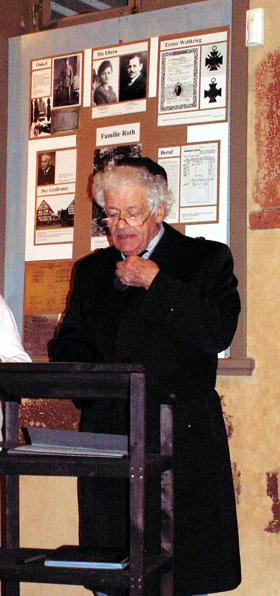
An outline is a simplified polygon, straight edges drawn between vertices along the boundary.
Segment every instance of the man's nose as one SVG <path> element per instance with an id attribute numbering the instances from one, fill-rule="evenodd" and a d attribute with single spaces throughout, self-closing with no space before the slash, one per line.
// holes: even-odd
<path id="1" fill-rule="evenodd" d="M 118 228 L 124 228 L 127 224 L 124 218 L 120 215 L 116 225 L 117 225 Z"/>

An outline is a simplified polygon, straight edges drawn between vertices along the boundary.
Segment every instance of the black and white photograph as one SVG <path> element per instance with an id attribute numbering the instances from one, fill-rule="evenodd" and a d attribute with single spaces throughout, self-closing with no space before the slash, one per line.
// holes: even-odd
<path id="1" fill-rule="evenodd" d="M 93 62 L 93 68 L 92 101 L 94 106 L 113 104 L 118 102 L 119 76 L 119 58 L 112 58 Z"/>
<path id="2" fill-rule="evenodd" d="M 53 65 L 53 107 L 66 106 L 80 104 L 81 102 L 81 74 L 82 70 L 81 65 L 81 54 L 76 54 L 74 55 L 66 56 L 59 58 L 54 58 Z"/>
<path id="3" fill-rule="evenodd" d="M 99 205 L 93 199 L 92 206 L 92 213 L 91 236 L 94 237 L 106 237 L 108 233 L 108 231 L 106 227 L 103 222 L 103 218 L 107 215 L 105 213 Z"/>
<path id="4" fill-rule="evenodd" d="M 31 99 L 30 108 L 30 137 L 35 138 L 49 136 L 51 133 L 51 122 L 52 112 L 51 97 L 40 97 Z"/>
<path id="5" fill-rule="evenodd" d="M 75 199 L 74 195 L 61 194 L 59 195 L 50 195 L 45 197 L 39 196 L 37 197 L 36 214 L 36 225 L 35 244 L 48 244 L 60 242 L 72 242 L 73 238 L 74 215 Z"/>
<path id="6" fill-rule="evenodd" d="M 41 229 L 45 228 L 46 229 L 50 227 L 54 228 L 73 227 L 74 223 L 74 198 L 62 195 L 58 195 L 56 196 L 50 196 L 46 198 L 38 197 L 39 202 L 37 206 L 36 221 L 36 227 Z"/>
<path id="7" fill-rule="evenodd" d="M 124 45 L 114 46 L 92 50 L 92 77 L 91 94 L 92 116 L 93 119 L 125 115 L 131 113 L 142 112 L 146 112 L 146 98 L 148 95 L 148 78 L 147 78 L 149 47 L 148 41 L 143 41 Z"/>
<path id="8" fill-rule="evenodd" d="M 46 151 L 38 154 L 38 161 L 37 184 L 38 186 L 45 185 L 50 185 L 55 183 L 55 151 Z"/>
<path id="9" fill-rule="evenodd" d="M 147 52 L 136 52 L 120 57 L 120 91 L 119 95 L 120 101 L 129 101 L 142 99 L 146 99 L 147 89 Z"/>
<path id="10" fill-rule="evenodd" d="M 93 176 L 98 172 L 102 171 L 110 164 L 112 164 L 126 157 L 140 157 L 142 150 L 142 144 L 131 144 L 129 145 L 108 146 L 104 147 L 95 149 L 94 153 L 93 164 Z"/>

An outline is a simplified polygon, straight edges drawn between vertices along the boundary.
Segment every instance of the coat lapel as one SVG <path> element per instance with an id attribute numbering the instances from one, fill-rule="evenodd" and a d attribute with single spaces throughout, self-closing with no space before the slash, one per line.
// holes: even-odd
<path id="1" fill-rule="evenodd" d="M 193 244 L 194 240 L 183 235 L 164 222 L 165 231 L 160 241 L 151 256 L 151 258 L 158 266 L 162 272 L 171 277 L 179 279 L 185 279 L 193 272 L 193 259 L 194 255 L 193 248 Z"/>

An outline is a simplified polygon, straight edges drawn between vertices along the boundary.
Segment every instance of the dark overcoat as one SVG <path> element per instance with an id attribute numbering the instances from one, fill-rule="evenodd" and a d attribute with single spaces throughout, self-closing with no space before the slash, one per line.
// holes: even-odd
<path id="1" fill-rule="evenodd" d="M 158 437 L 155 415 L 157 404 L 171 393 L 174 399 L 175 421 L 175 579 L 174 596 L 186 596 L 190 594 L 219 592 L 234 589 L 240 582 L 240 566 L 235 504 L 227 440 L 219 396 L 215 392 L 217 353 L 228 347 L 235 333 L 240 306 L 231 253 L 227 246 L 217 242 L 183 236 L 165 223 L 165 232 L 151 256 L 161 269 L 148 289 L 130 287 L 121 293 L 114 285 L 115 267 L 121 256 L 114 246 L 82 258 L 76 269 L 73 288 L 67 311 L 51 350 L 53 359 L 63 361 L 104 362 L 135 362 L 145 365 L 148 381 L 148 440 L 152 449 Z M 125 541 L 124 533 L 127 503 L 121 487 L 112 488 L 111 481 L 85 479 L 82 485 L 81 520 L 84 527 L 82 542 L 115 546 L 112 540 Z M 85 431 L 122 432 L 126 429 L 126 415 L 120 404 L 109 404 L 105 402 L 82 407 L 81 429 Z M 92 511 L 92 497 L 93 493 L 97 504 Z"/>
<path id="2" fill-rule="evenodd" d="M 130 85 L 126 84 L 127 85 L 121 85 L 120 90 L 120 101 L 125 101 L 141 99 L 146 97 L 146 79 L 141 72 L 136 80 Z"/>

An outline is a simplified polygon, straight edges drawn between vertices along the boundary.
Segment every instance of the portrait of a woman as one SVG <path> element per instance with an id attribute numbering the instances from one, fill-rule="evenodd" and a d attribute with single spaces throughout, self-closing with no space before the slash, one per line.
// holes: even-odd
<path id="1" fill-rule="evenodd" d="M 113 70 L 112 63 L 108 60 L 104 60 L 100 65 L 97 72 L 98 79 L 99 85 L 95 88 L 93 100 L 96 105 L 109 104 L 115 103 L 118 101 L 117 96 L 112 87 L 111 83 Z"/>

